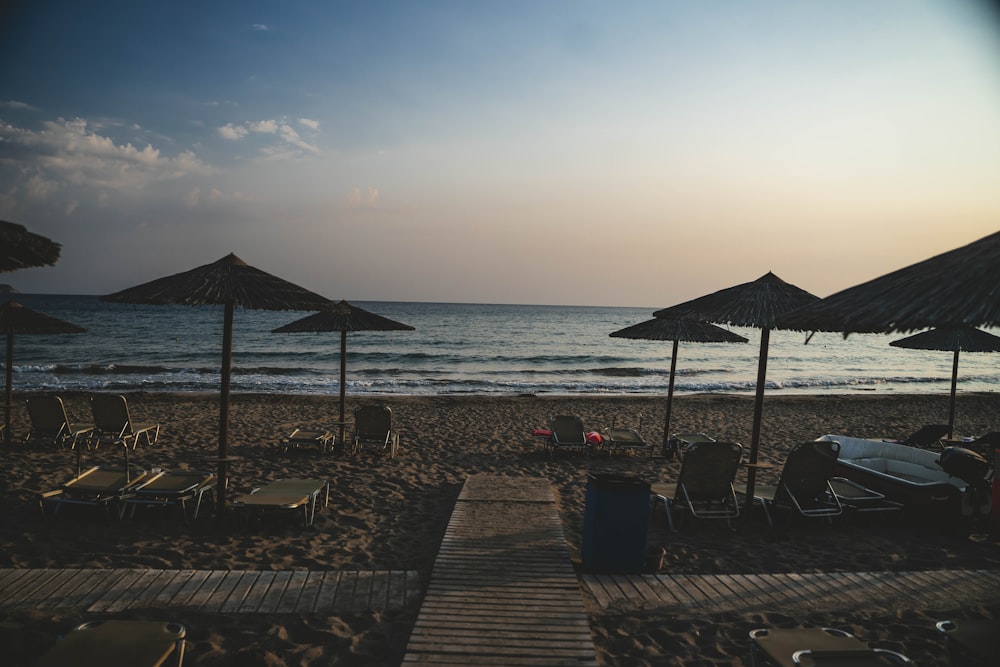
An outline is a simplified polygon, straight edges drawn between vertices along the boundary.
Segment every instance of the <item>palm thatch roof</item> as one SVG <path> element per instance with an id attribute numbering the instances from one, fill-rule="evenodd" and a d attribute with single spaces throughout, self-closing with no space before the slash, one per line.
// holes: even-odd
<path id="1" fill-rule="evenodd" d="M 273 330 L 271 333 L 340 332 L 340 388 L 339 407 L 340 411 L 339 428 L 339 442 L 344 443 L 346 422 L 346 380 L 347 334 L 353 331 L 379 331 L 414 330 L 414 327 L 390 319 L 352 305 L 346 301 L 341 301 L 323 309 L 319 312 Z"/>
<path id="2" fill-rule="evenodd" d="M 19 269 L 54 265 L 60 256 L 61 246 L 46 237 L 30 232 L 22 225 L 0 220 L 0 273 Z"/>
<path id="3" fill-rule="evenodd" d="M 964 352 L 995 352 L 1000 351 L 1000 337 L 974 327 L 962 326 L 958 327 L 944 327 L 922 332 L 908 337 L 890 342 L 890 346 L 912 349 Z"/>
<path id="4" fill-rule="evenodd" d="M 13 371 L 13 352 L 15 335 L 32 334 L 38 335 L 53 334 L 67 334 L 84 333 L 86 329 L 66 321 L 30 309 L 13 300 L 9 300 L 0 307 L 0 332 L 6 333 L 5 401 L 4 440 L 9 444 L 11 436 L 11 418 Z"/>
<path id="5" fill-rule="evenodd" d="M 414 330 L 412 326 L 401 323 L 371 312 L 342 300 L 325 308 L 319 312 L 273 330 L 272 333 L 336 332 L 371 331 Z"/>
<path id="6" fill-rule="evenodd" d="M 690 320 L 679 320 L 654 317 L 653 319 L 636 324 L 611 333 L 611 337 L 631 339 L 639 339 L 663 341 L 678 341 L 702 343 L 746 343 L 749 339 L 706 322 Z"/>
<path id="7" fill-rule="evenodd" d="M 0 333 L 15 334 L 36 334 L 40 335 L 49 334 L 62 334 L 83 333 L 87 330 L 74 324 L 39 312 L 26 307 L 16 301 L 10 300 L 0 307 Z"/>
<path id="8" fill-rule="evenodd" d="M 101 297 L 103 301 L 142 304 L 218 305 L 231 304 L 249 309 L 276 310 L 317 310 L 332 304 L 331 300 L 249 265 L 233 253 L 217 261 L 188 271 L 161 278 Z"/>
<path id="9" fill-rule="evenodd" d="M 764 329 L 773 329 L 779 315 L 819 300 L 816 296 L 782 280 L 773 273 L 769 272 L 756 280 L 731 287 L 667 308 L 654 312 L 654 317 L 674 319 L 690 319 Z"/>
<path id="10" fill-rule="evenodd" d="M 833 331 L 847 333 L 870 333 L 907 332 L 936 327 L 953 327 L 964 325 L 975 327 L 991 327 L 1000 325 L 1000 231 L 976 241 L 838 292 L 815 303 L 780 317 L 779 328 L 809 331 Z"/>

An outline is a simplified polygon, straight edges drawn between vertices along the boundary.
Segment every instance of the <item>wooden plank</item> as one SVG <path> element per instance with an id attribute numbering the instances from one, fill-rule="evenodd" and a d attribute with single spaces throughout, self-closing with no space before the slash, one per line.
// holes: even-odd
<path id="1" fill-rule="evenodd" d="M 258 608 L 258 613 L 275 613 L 289 581 L 292 575 L 292 571 L 278 571 L 273 579 Z"/>
<path id="2" fill-rule="evenodd" d="M 141 590 L 137 590 L 135 595 L 129 601 L 121 601 L 128 603 L 123 606 L 109 611 L 120 611 L 126 609 L 134 609 L 141 608 L 150 604 L 156 597 L 167 583 L 174 577 L 177 571 L 155 570 L 147 570 L 143 577 Z"/>
<path id="3" fill-rule="evenodd" d="M 81 596 L 77 602 L 77 606 L 87 609 L 103 596 L 108 589 L 114 587 L 117 582 L 129 572 L 129 570 L 121 569 L 115 569 L 113 570 L 99 571 L 99 575 L 96 579 L 96 585 L 85 595 Z"/>
<path id="4" fill-rule="evenodd" d="M 54 575 L 49 570 L 39 569 L 27 570 L 26 576 L 18 579 L 10 588 L 6 598 L 3 602 L 3 606 L 16 606 L 29 597 L 31 593 L 51 579 Z"/>
<path id="5" fill-rule="evenodd" d="M 31 598 L 30 605 L 37 609 L 49 600 L 56 596 L 58 591 L 64 586 L 71 582 L 74 575 L 75 571 L 71 569 L 56 569 L 50 571 L 53 576 L 44 584 L 32 593 Z M 25 606 L 29 602 L 25 601 L 18 606 Z"/>
<path id="6" fill-rule="evenodd" d="M 100 613 L 105 611 L 119 599 L 124 596 L 129 596 L 129 591 L 134 583 L 140 579 L 143 573 L 141 570 L 123 570 L 122 576 L 112 585 L 105 587 L 98 598 L 96 599 L 88 606 L 87 611 L 93 613 Z"/>
<path id="7" fill-rule="evenodd" d="M 394 570 L 388 572 L 388 582 L 386 608 L 395 610 L 404 608 L 406 601 L 406 573 Z"/>
<path id="8" fill-rule="evenodd" d="M 284 592 L 278 602 L 275 608 L 275 613 L 291 613 L 297 608 L 303 587 L 308 578 L 308 571 L 302 570 L 292 571 Z"/>
<path id="9" fill-rule="evenodd" d="M 260 574 L 260 571 L 248 571 L 242 573 L 238 581 L 229 595 L 219 608 L 219 612 L 227 614 L 240 612 L 244 604 L 248 594 L 255 584 Z"/>
<path id="10" fill-rule="evenodd" d="M 339 580 L 335 598 L 332 604 L 332 609 L 339 612 L 349 610 L 350 606 L 353 601 L 354 590 L 357 580 L 357 572 L 342 572 Z"/>
<path id="11" fill-rule="evenodd" d="M 93 588 L 103 583 L 105 577 L 106 571 L 94 569 L 81 570 L 76 586 L 61 600 L 51 607 L 55 609 L 72 608 L 77 608 L 84 596 L 88 595 Z"/>
<path id="12" fill-rule="evenodd" d="M 318 612 L 328 612 L 334 610 L 334 601 L 336 597 L 341 572 L 326 572 L 323 577 L 315 603 L 315 610 Z"/>
<path id="13" fill-rule="evenodd" d="M 252 587 L 244 597 L 242 604 L 239 608 L 239 613 L 250 613 L 257 612 L 267 592 L 277 573 L 276 571 L 261 571 L 253 583 Z"/>
<path id="14" fill-rule="evenodd" d="M 169 606 L 176 607 L 191 607 L 191 600 L 210 575 L 212 571 L 201 570 L 193 572 L 191 576 L 180 588 L 169 602 Z"/>
<path id="15" fill-rule="evenodd" d="M 229 571 L 220 571 L 222 576 L 209 597 L 202 602 L 201 609 L 206 612 L 214 612 L 218 613 L 226 602 L 242 578 L 244 572 L 228 570 Z"/>
<path id="16" fill-rule="evenodd" d="M 209 600 L 217 587 L 226 576 L 227 570 L 213 570 L 208 575 L 200 587 L 192 595 L 188 601 L 186 606 L 197 609 L 202 608 Z"/>
<path id="17" fill-rule="evenodd" d="M 180 570 L 163 586 L 152 602 L 154 606 L 161 607 L 165 607 L 170 605 L 177 594 L 190 578 L 195 575 L 196 570 Z"/>
<path id="18" fill-rule="evenodd" d="M 306 571 L 306 579 L 301 586 L 301 590 L 297 604 L 293 610 L 302 613 L 312 613 L 315 609 L 316 601 L 323 578 L 325 573 L 321 571 Z"/>

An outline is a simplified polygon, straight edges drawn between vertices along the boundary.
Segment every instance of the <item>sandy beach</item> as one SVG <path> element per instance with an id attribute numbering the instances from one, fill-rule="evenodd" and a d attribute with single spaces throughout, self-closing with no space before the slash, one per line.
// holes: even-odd
<path id="1" fill-rule="evenodd" d="M 244 458 L 232 468 L 231 496 L 280 477 L 321 477 L 331 481 L 330 502 L 310 529 L 287 522 L 221 526 L 210 518 L 189 523 L 155 513 L 107 523 L 84 512 L 42 522 L 36 494 L 55 488 L 75 472 L 74 453 L 45 447 L 16 445 L 0 449 L 0 568 L 85 568 L 415 570 L 427 577 L 464 478 L 473 473 L 543 476 L 553 485 L 571 559 L 578 567 L 588 474 L 626 473 L 653 482 L 676 479 L 680 463 L 668 458 L 543 456 L 530 429 L 547 425 L 550 415 L 575 413 L 593 430 L 644 416 L 644 437 L 657 444 L 662 438 L 664 399 L 653 397 L 432 397 L 350 398 L 347 410 L 372 401 L 390 404 L 401 438 L 400 456 L 392 460 L 371 454 L 325 457 L 306 449 L 283 457 L 277 443 L 295 427 L 327 425 L 337 417 L 337 397 L 235 395 L 232 402 L 230 453 Z M 650 523 L 648 544 L 666 549 L 663 572 L 692 574 L 953 569 L 1000 569 L 1000 524 L 987 518 L 933 526 L 910 517 L 891 523 L 859 521 L 817 522 L 770 530 L 763 520 L 741 521 L 733 532 L 710 525 L 690 525 L 671 535 L 661 512 Z M 756 615 L 664 615 L 651 611 L 587 608 L 601 665 L 749 665 L 749 628 L 823 625 L 843 628 L 876 646 L 898 650 L 922 665 L 949 665 L 932 623 L 942 618 L 1000 618 L 1000 590 L 995 605 L 938 609 L 885 609 L 876 605 L 837 615 L 789 616 L 780 609 Z M 398 665 L 417 611 L 373 612 L 334 616 L 178 614 L 188 629 L 187 666 Z M 829 432 L 871 438 L 902 436 L 945 417 L 947 397 L 863 394 L 834 396 L 767 396 L 760 455 L 776 464 L 759 479 L 773 482 L 791 445 Z M 133 420 L 161 423 L 159 443 L 136 450 L 130 460 L 142 467 L 174 470 L 212 468 L 200 460 L 217 453 L 218 396 L 129 393 Z M 717 438 L 749 443 L 753 404 L 751 396 L 697 395 L 675 398 L 672 431 L 702 431 Z M 0 614 L 0 639 L 13 665 L 29 665 L 82 617 L 77 614 L 17 611 Z M 955 435 L 972 436 L 999 429 L 1000 394 L 959 395 Z M 63 395 L 72 422 L 85 426 L 91 419 L 86 395 Z M 121 452 L 105 448 L 83 453 L 84 465 L 120 463 Z M 14 432 L 22 432 L 28 423 L 21 394 L 14 412 Z M 130 618 L 159 618 L 163 611 L 138 610 Z"/>

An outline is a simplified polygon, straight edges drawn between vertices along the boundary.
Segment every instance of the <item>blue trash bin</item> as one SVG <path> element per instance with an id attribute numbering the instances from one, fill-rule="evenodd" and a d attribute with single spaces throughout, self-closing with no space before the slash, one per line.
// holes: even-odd
<path id="1" fill-rule="evenodd" d="M 637 477 L 605 474 L 588 475 L 582 544 L 582 562 L 585 569 L 597 572 L 640 572 L 644 569 L 650 504 L 649 500 L 650 484 Z"/>

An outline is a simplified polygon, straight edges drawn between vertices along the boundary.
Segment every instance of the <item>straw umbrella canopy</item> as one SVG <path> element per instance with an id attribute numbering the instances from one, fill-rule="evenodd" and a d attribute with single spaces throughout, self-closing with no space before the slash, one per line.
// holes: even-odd
<path id="1" fill-rule="evenodd" d="M 340 442 L 344 443 L 345 431 L 347 334 L 353 331 L 381 331 L 414 330 L 412 326 L 401 323 L 360 308 L 343 300 L 316 313 L 273 330 L 271 333 L 340 332 L 340 417 L 339 422 L 340 434 Z"/>
<path id="2" fill-rule="evenodd" d="M 225 491 L 227 479 L 230 382 L 231 377 L 233 316 L 236 305 L 248 309 L 279 310 L 316 310 L 333 303 L 328 299 L 287 281 L 249 265 L 233 253 L 217 261 L 185 272 L 158 279 L 102 297 L 104 301 L 135 304 L 162 305 L 174 304 L 195 306 L 208 305 L 224 305 L 223 347 L 222 351 L 218 453 L 218 509 L 220 516 L 225 508 Z"/>
<path id="3" fill-rule="evenodd" d="M 753 497 L 758 456 L 770 330 L 775 328 L 780 315 L 819 300 L 817 296 L 782 280 L 769 272 L 756 280 L 731 287 L 655 312 L 653 316 L 665 318 L 696 319 L 709 322 L 761 329 L 761 336 L 750 452 L 746 495 L 748 504 Z"/>
<path id="4" fill-rule="evenodd" d="M 658 318 L 654 318 L 611 333 L 610 337 L 633 339 L 664 341 L 672 341 L 673 345 L 671 360 L 667 402 L 663 438 L 663 446 L 667 445 L 670 435 L 670 426 L 679 341 L 702 343 L 746 343 L 749 339 L 706 322 Z"/>
<path id="5" fill-rule="evenodd" d="M 6 272 L 19 269 L 54 265 L 60 256 L 61 246 L 46 237 L 28 231 L 24 226 L 0 220 L 0 272 Z"/>
<path id="6" fill-rule="evenodd" d="M 11 436 L 11 419 L 13 368 L 13 351 L 15 334 L 35 334 L 39 335 L 84 333 L 86 329 L 66 321 L 30 309 L 13 300 L 8 300 L 0 309 L 0 328 L 6 335 L 6 379 L 4 437 L 5 443 L 9 444 Z"/>
<path id="7" fill-rule="evenodd" d="M 787 313 L 779 319 L 780 328 L 848 333 L 903 333 L 936 327 L 952 327 L 962 325 L 977 327 L 992 327 L 1000 325 L 1000 231 L 969 244 L 943 253 L 833 294 L 811 305 Z"/>
<path id="8" fill-rule="evenodd" d="M 911 349 L 953 351 L 952 375 L 951 379 L 949 417 L 949 437 L 953 436 L 958 367 L 960 352 L 1000 352 L 1000 337 L 973 327 L 961 326 L 957 327 L 943 327 L 923 332 L 901 339 L 890 342 L 891 346 Z"/>

